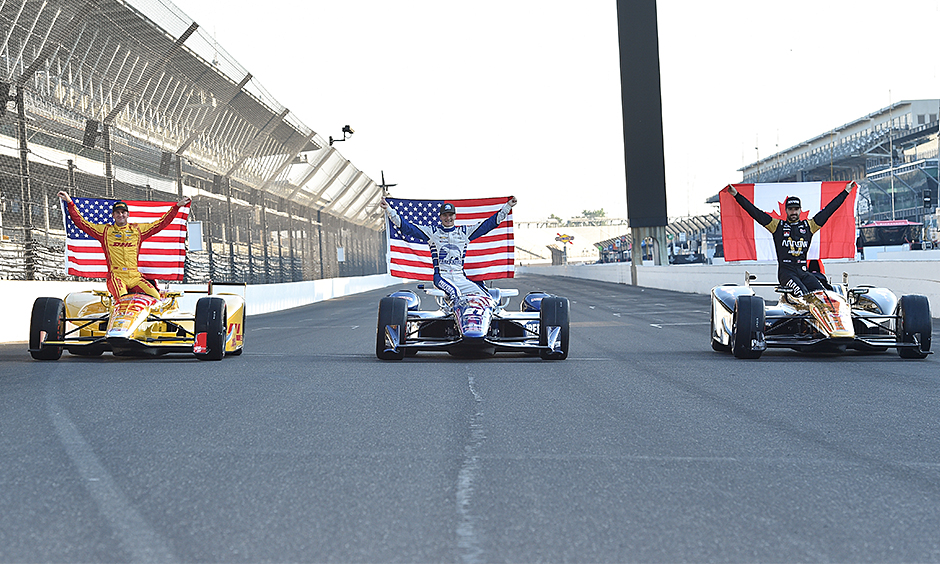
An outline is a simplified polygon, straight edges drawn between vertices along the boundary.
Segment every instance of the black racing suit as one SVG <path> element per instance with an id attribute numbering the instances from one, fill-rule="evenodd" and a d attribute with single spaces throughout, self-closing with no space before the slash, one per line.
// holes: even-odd
<path id="1" fill-rule="evenodd" d="M 778 260 L 778 281 L 781 285 L 791 289 L 798 298 L 806 293 L 825 289 L 814 273 L 807 271 L 807 255 L 813 234 L 819 230 L 845 201 L 849 193 L 843 189 L 831 202 L 811 218 L 792 222 L 780 220 L 755 207 L 743 194 L 737 193 L 734 198 L 752 218 L 763 226 L 772 234 Z"/>

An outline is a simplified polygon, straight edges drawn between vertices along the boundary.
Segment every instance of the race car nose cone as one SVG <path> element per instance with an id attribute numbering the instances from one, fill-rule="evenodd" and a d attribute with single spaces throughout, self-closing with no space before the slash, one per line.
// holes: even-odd
<path id="1" fill-rule="evenodd" d="M 485 337 L 485 332 L 478 330 L 466 330 L 463 335 L 464 340 L 471 341 L 478 341 L 482 342 Z"/>

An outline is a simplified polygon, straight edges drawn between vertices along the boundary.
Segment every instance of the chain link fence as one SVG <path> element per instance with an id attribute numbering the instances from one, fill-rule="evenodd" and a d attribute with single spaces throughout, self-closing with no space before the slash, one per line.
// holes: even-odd
<path id="1" fill-rule="evenodd" d="M 385 272 L 385 233 L 255 190 L 241 190 L 226 183 L 203 177 L 195 169 L 184 172 L 185 192 L 194 194 L 189 220 L 202 226 L 203 250 L 187 252 L 185 278 L 186 282 L 231 281 L 251 283 L 276 283 L 373 274 Z M 25 181 L 19 170 L 20 161 L 7 155 L 0 155 L 0 236 L 0 279 L 68 280 L 64 268 L 65 236 L 61 204 L 55 193 L 64 189 L 74 197 L 100 197 L 106 193 L 105 178 L 79 170 L 72 162 L 63 167 L 31 162 L 29 168 L 29 194 L 25 194 Z M 114 181 L 113 198 L 128 200 L 176 200 L 177 194 L 155 188 Z"/>
<path id="2" fill-rule="evenodd" d="M 65 236 L 61 208 L 56 193 L 62 189 L 77 197 L 175 201 L 184 195 L 194 198 L 189 221 L 200 223 L 203 247 L 187 253 L 185 276 L 187 282 L 220 281 L 275 283 L 385 273 L 384 218 L 377 204 L 384 191 L 272 97 L 257 81 L 180 10 L 165 0 L 8 0 L 0 6 L 0 279 L 68 279 L 63 268 Z"/>

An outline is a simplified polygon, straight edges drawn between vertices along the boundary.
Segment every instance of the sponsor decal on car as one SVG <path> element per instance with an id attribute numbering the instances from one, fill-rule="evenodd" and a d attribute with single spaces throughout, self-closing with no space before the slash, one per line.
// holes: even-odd
<path id="1" fill-rule="evenodd" d="M 208 353 L 207 340 L 207 332 L 196 333 L 193 348 L 193 353 Z"/>
<path id="2" fill-rule="evenodd" d="M 240 323 L 230 323 L 228 329 L 226 340 L 229 343 L 233 343 L 237 347 L 243 341 L 243 336 Z"/>
<path id="3" fill-rule="evenodd" d="M 121 297 L 112 314 L 109 331 L 109 336 L 123 336 L 114 333 L 128 331 L 134 324 L 153 304 L 156 300 L 150 296 L 134 294 Z"/>

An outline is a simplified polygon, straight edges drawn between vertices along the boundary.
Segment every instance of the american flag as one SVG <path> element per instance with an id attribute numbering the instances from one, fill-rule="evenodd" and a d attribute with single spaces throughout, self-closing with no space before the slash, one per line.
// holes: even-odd
<path id="1" fill-rule="evenodd" d="M 489 233 L 469 243 L 464 264 L 465 272 L 470 279 L 476 281 L 500 278 L 510 278 L 514 276 L 514 246 L 512 212 L 506 220 Z M 499 211 L 510 197 L 455 200 L 412 200 L 387 198 L 389 205 L 396 209 L 402 218 L 415 225 L 440 225 L 439 208 L 446 201 L 454 204 L 456 208 L 456 226 L 474 225 L 488 218 Z M 405 236 L 388 220 L 390 260 L 390 274 L 397 277 L 420 280 L 433 280 L 433 267 L 430 250 L 426 241 Z"/>
<path id="2" fill-rule="evenodd" d="M 138 268 L 148 278 L 163 280 L 182 280 L 184 271 L 185 243 L 189 206 L 181 209 L 169 226 L 143 242 L 139 256 Z M 67 274 L 87 278 L 106 278 L 107 263 L 100 243 L 77 227 L 69 216 L 66 203 L 62 202 L 67 242 L 65 257 Z M 90 223 L 113 224 L 112 205 L 119 200 L 91 198 L 73 198 L 74 203 L 84 219 Z M 131 201 L 123 200 L 129 206 L 129 223 L 149 223 L 157 221 L 176 202 Z"/>

